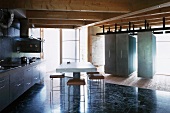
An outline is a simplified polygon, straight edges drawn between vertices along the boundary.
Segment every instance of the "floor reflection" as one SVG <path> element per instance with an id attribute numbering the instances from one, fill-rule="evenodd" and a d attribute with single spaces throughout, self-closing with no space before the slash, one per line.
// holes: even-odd
<path id="1" fill-rule="evenodd" d="M 1 112 L 4 113 L 69 113 L 68 109 L 70 106 L 71 110 L 70 113 L 84 113 L 82 112 L 89 113 L 162 113 L 160 112 L 166 113 L 170 112 L 170 103 L 169 105 L 170 97 L 170 92 L 158 91 L 151 90 L 128 86 L 117 85 L 115 84 L 105 83 L 105 88 L 104 93 L 97 93 L 97 91 L 93 90 L 93 93 L 89 95 L 87 91 L 87 86 L 85 90 L 86 90 L 85 95 L 86 93 L 85 103 L 78 101 L 82 99 L 81 98 L 81 96 L 77 102 L 73 96 L 72 99 L 73 103 L 72 101 L 69 105 L 68 101 L 67 92 L 68 94 L 67 86 L 63 89 L 62 87 L 61 91 L 66 93 L 64 95 L 59 91 L 54 92 L 53 98 L 54 99 L 50 101 L 50 92 L 49 88 L 45 85 L 41 85 L 37 84 L 35 85 L 29 90 L 3 111 Z M 72 90 L 72 93 L 76 91 Z M 80 94 L 81 92 L 81 87 L 80 89 Z"/>

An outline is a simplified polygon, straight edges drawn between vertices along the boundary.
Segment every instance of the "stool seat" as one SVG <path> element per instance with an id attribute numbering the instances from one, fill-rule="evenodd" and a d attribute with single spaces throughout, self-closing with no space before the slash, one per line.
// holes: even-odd
<path id="1" fill-rule="evenodd" d="M 65 85 L 65 73 L 54 73 L 50 75 L 50 102 L 52 98 L 53 100 L 53 91 L 62 91 L 61 89 L 63 89 L 65 87 L 64 83 Z M 53 79 L 54 81 L 55 79 L 59 79 L 61 81 L 57 83 L 57 85 L 53 83 Z M 59 83 L 59 84 L 58 85 L 58 83 Z M 64 89 L 64 91 L 65 91 L 65 90 Z M 62 93 L 63 93 L 64 92 L 62 92 Z M 62 88 L 62 87 L 63 87 L 63 88 Z"/>
<path id="2" fill-rule="evenodd" d="M 101 74 L 98 72 L 87 72 L 87 75 L 94 74 Z"/>
<path id="3" fill-rule="evenodd" d="M 89 79 L 104 79 L 104 76 L 101 74 L 90 74 L 89 77 Z"/>
<path id="4" fill-rule="evenodd" d="M 67 85 L 85 85 L 85 80 L 83 79 L 79 79 L 75 78 L 77 79 L 73 78 L 75 79 L 69 79 L 67 83 Z"/>
<path id="5" fill-rule="evenodd" d="M 63 73 L 54 73 L 50 75 L 50 78 L 64 78 L 65 76 L 65 74 Z"/>

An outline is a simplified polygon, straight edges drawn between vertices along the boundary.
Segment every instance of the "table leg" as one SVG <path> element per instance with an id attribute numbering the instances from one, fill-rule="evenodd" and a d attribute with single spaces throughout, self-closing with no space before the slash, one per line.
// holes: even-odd
<path id="1" fill-rule="evenodd" d="M 80 72 L 73 72 L 73 78 L 80 78 Z"/>

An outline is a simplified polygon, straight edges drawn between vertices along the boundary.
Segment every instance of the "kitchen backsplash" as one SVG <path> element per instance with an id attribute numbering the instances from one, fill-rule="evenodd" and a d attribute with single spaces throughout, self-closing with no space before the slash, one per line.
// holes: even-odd
<path id="1" fill-rule="evenodd" d="M 20 33 L 17 31 L 19 30 L 12 27 L 11 27 L 7 29 L 4 29 L 0 28 L 0 60 L 4 60 L 4 62 L 15 62 L 21 59 L 19 58 L 23 56 L 30 57 L 40 57 L 40 53 L 26 53 L 14 52 L 14 46 L 16 41 L 14 41 L 14 37 L 12 36 L 16 36 L 19 35 L 17 36 L 21 35 L 17 33 Z M 7 35 L 10 34 L 10 36 Z M 16 31 L 18 32 L 13 32 Z"/>

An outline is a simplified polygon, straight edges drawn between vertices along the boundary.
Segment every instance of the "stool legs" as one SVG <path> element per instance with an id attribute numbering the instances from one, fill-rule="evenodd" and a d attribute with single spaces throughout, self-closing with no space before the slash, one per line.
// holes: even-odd
<path id="1" fill-rule="evenodd" d="M 71 109 L 71 107 L 75 107 L 73 106 L 77 104 L 77 105 L 81 104 L 78 102 L 84 102 L 84 112 L 85 110 L 85 88 L 84 84 L 83 87 L 82 85 L 83 89 L 82 93 L 84 94 L 81 94 L 81 86 L 73 85 L 69 85 L 68 88 L 68 111 L 72 110 Z M 73 92 L 71 92 L 70 88 L 77 88 L 80 87 L 80 91 L 77 91 L 73 89 Z M 73 95 L 71 94 L 69 93 L 73 93 Z M 80 97 L 84 96 L 83 97 L 83 98 Z M 73 100 L 69 100 L 72 99 L 73 98 Z M 78 94 L 75 94 L 76 93 Z"/>
<path id="2" fill-rule="evenodd" d="M 57 86 L 58 85 L 54 86 L 54 79 L 53 81 L 54 78 L 50 78 L 50 101 L 53 100 L 53 91 L 60 91 L 61 94 L 59 95 L 64 95 L 65 93 L 65 78 L 55 78 L 56 79 L 60 79 L 59 82 L 60 80 L 60 84 Z M 57 87 L 60 89 L 54 89 L 54 87 L 58 88 Z"/>

